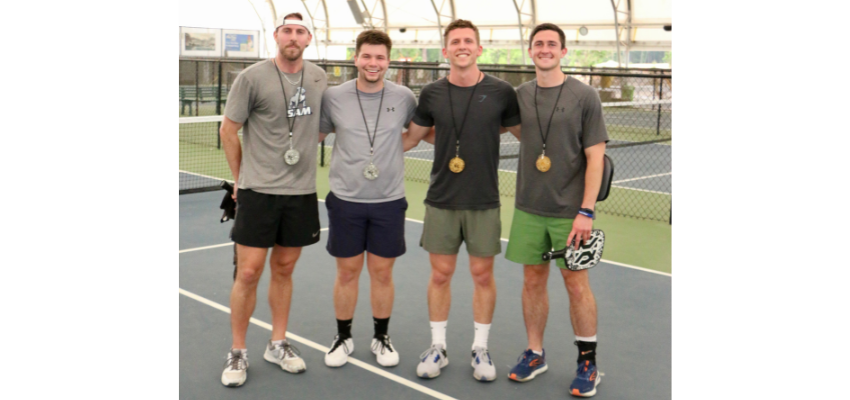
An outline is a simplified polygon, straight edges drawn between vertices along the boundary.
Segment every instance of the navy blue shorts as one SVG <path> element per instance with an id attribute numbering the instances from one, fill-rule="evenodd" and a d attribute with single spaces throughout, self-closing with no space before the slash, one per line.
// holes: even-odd
<path id="1" fill-rule="evenodd" d="M 359 255 L 365 251 L 386 258 L 395 258 L 403 255 L 406 251 L 404 235 L 405 211 L 409 207 L 405 198 L 387 202 L 377 203 L 359 203 L 346 201 L 338 198 L 332 192 L 327 195 L 325 203 L 328 211 L 329 221 L 329 227 L 327 249 L 332 256 L 340 258 L 347 258 Z"/>

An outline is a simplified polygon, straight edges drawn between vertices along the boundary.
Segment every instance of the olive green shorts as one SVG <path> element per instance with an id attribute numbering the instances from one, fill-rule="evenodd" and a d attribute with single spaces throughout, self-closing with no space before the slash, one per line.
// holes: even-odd
<path id="1" fill-rule="evenodd" d="M 573 219 L 564 218 L 546 217 L 532 214 L 516 209 L 513 217 L 509 241 L 505 256 L 508 260 L 525 265 L 534 265 L 549 264 L 542 260 L 542 253 L 554 250 L 559 250 L 565 248 L 567 239 L 572 229 Z M 558 258 L 555 262 L 559 268 L 566 269 L 566 264 L 564 258 Z"/>
<path id="2" fill-rule="evenodd" d="M 467 251 L 470 255 L 478 257 L 490 257 L 501 253 L 501 231 L 500 208 L 484 210 L 452 210 L 435 208 L 426 204 L 423 233 L 420 242 L 420 246 L 430 253 L 448 255 L 458 254 L 461 243 L 466 242 Z"/>

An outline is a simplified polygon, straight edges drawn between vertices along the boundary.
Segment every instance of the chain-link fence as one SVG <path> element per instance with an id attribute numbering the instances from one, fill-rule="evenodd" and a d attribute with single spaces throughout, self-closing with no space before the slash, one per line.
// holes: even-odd
<path id="1" fill-rule="evenodd" d="M 614 161 L 615 171 L 611 193 L 607 200 L 597 204 L 597 210 L 601 213 L 661 221 L 672 221 L 672 72 L 668 70 L 618 70 L 592 71 L 580 69 L 564 72 L 596 89 L 603 104 L 603 113 L 610 139 L 606 152 Z M 180 59 L 180 100 L 181 116 L 222 115 L 229 87 L 240 71 L 259 60 L 214 60 Z M 429 63 L 400 63 L 392 62 L 385 76 L 386 79 L 411 88 L 417 98 L 423 86 L 447 75 L 448 68 Z M 515 196 L 519 143 L 511 134 L 503 134 L 501 140 L 499 175 L 499 189 L 502 196 Z M 429 183 L 434 156 L 433 145 L 424 142 L 405 154 L 405 176 L 407 180 Z M 482 66 L 481 70 L 507 82 L 515 87 L 536 77 L 532 66 Z M 334 86 L 355 78 L 358 72 L 351 61 L 324 61 L 315 63 L 327 71 L 329 86 Z M 319 163 L 323 166 L 329 163 L 334 137 L 332 133 L 319 148 Z M 181 151 L 181 166 L 184 157 Z"/>

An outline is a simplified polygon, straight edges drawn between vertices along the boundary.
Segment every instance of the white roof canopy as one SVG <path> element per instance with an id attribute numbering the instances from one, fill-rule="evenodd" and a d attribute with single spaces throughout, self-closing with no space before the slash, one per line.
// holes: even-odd
<path id="1" fill-rule="evenodd" d="M 556 24 L 566 31 L 568 49 L 619 50 L 625 54 L 629 51 L 670 51 L 672 47 L 672 32 L 663 30 L 665 25 L 672 25 L 672 0 L 244 0 L 232 0 L 231 7 L 252 7 L 257 17 L 257 28 L 263 31 L 271 50 L 273 43 L 272 34 L 276 17 L 297 11 L 313 21 L 314 31 L 314 43 L 318 58 L 328 58 L 328 49 L 335 47 L 353 47 L 356 35 L 365 28 L 381 29 L 390 34 L 395 48 L 442 48 L 441 32 L 453 19 L 468 19 L 479 27 L 482 44 L 485 48 L 526 48 L 529 33 L 536 24 L 547 22 Z M 586 34 L 580 34 L 580 27 L 588 28 Z"/>

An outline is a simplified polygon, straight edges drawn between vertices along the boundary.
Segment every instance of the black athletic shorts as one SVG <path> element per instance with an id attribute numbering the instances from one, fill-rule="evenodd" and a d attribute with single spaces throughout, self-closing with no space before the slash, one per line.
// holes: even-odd
<path id="1" fill-rule="evenodd" d="M 359 203 L 346 201 L 338 198 L 331 191 L 325 201 L 330 222 L 329 227 L 327 249 L 331 256 L 342 258 L 347 258 L 359 255 L 366 251 L 384 258 L 395 258 L 403 255 L 406 251 L 404 232 L 405 214 L 408 204 L 405 198 L 392 201 L 377 203 Z"/>
<path id="2" fill-rule="evenodd" d="M 234 242 L 246 246 L 267 248 L 272 247 L 276 244 L 285 247 L 301 247 L 317 243 L 320 239 L 320 227 L 317 197 L 316 193 L 303 195 L 272 195 L 259 193 L 249 189 L 238 189 L 237 194 L 237 214 L 234 225 L 232 236 Z"/>

